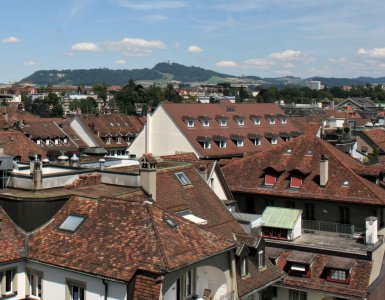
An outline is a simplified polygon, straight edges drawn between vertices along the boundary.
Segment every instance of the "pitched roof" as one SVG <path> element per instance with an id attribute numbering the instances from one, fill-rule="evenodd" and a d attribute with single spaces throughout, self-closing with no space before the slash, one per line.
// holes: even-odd
<path id="1" fill-rule="evenodd" d="M 348 155 L 342 152 L 325 141 L 311 135 L 304 135 L 271 150 L 256 154 L 233 162 L 223 167 L 222 170 L 229 185 L 232 192 L 241 192 L 254 193 L 262 195 L 272 195 L 296 198 L 304 198 L 318 200 L 340 201 L 345 202 L 366 204 L 383 205 L 385 202 L 385 194 L 382 188 L 360 176 L 358 170 L 362 169 L 363 165 Z M 267 188 L 264 184 L 264 174 L 266 169 L 277 163 L 284 166 L 284 171 L 277 176 L 277 181 L 271 188 Z M 290 189 L 290 183 L 291 171 L 299 166 L 311 170 L 310 174 L 303 177 L 303 183 L 299 189 Z M 320 161 L 321 155 L 327 155 L 329 163 L 329 179 L 325 187 L 319 186 L 320 166 Z M 345 181 L 349 185 L 344 185 Z"/>
<path id="2" fill-rule="evenodd" d="M 382 152 L 385 152 L 385 130 L 383 129 L 368 129 L 370 130 L 365 130 L 361 132 L 368 137 Z"/>
<path id="3" fill-rule="evenodd" d="M 16 157 L 20 157 L 22 162 L 29 162 L 28 154 L 36 154 L 41 155 L 42 159 L 46 157 L 46 152 L 40 147 L 31 140 L 27 138 L 24 134 L 18 131 L 4 131 L 0 133 L 0 143 L 2 143 L 4 148 L 4 154 L 11 155 Z"/>
<path id="4" fill-rule="evenodd" d="M 173 212 L 177 212 L 185 210 L 190 210 L 192 214 L 207 221 L 207 225 L 203 225 L 204 228 L 230 239 L 234 239 L 232 233 L 245 233 L 243 229 L 228 210 L 220 199 L 216 195 L 202 178 L 192 164 L 187 164 L 177 167 L 172 167 L 157 171 L 157 204 L 162 207 Z M 183 172 L 190 181 L 191 185 L 182 185 L 174 173 Z"/>
<path id="5" fill-rule="evenodd" d="M 369 284 L 369 280 L 372 267 L 372 262 L 370 261 L 355 259 L 351 259 L 351 264 L 350 279 L 349 283 L 335 283 L 326 280 L 325 273 L 325 268 L 332 267 L 328 262 L 331 261 L 339 261 L 344 258 L 333 256 L 317 254 L 314 254 L 310 266 L 310 278 L 290 276 L 283 277 L 283 285 L 290 288 L 301 288 L 329 293 L 343 297 L 355 297 L 366 298 Z M 277 266 L 283 270 L 285 267 L 289 257 L 292 255 L 293 250 L 283 250 L 279 256 L 277 262 Z M 338 263 L 334 268 L 340 269 Z"/>
<path id="6" fill-rule="evenodd" d="M 230 249 L 234 247 L 233 243 L 203 229 L 196 225 L 161 208 L 155 204 L 148 204 L 146 196 L 142 193 L 135 193 L 125 199 L 115 199 L 105 198 L 97 200 L 92 200 L 76 197 L 71 198 L 59 211 L 49 223 L 32 233 L 29 242 L 29 252 L 28 257 L 33 260 L 88 273 L 95 274 L 124 281 L 129 281 L 138 269 L 153 273 L 159 274 L 165 271 L 171 271 Z M 75 232 L 66 232 L 59 228 L 69 215 L 77 215 L 85 217 L 84 221 Z M 171 226 L 164 220 L 171 217 L 177 225 L 176 227 Z"/>
<path id="7" fill-rule="evenodd" d="M 10 218 L 0 205 L 0 239 L 1 243 L 0 260 L 0 264 L 15 261 L 24 258 L 26 253 L 25 235 Z"/>
<path id="8" fill-rule="evenodd" d="M 296 134 L 298 130 L 287 118 L 286 125 L 279 120 L 278 116 L 284 113 L 277 104 L 263 103 L 251 103 L 233 104 L 218 103 L 204 104 L 168 103 L 164 102 L 161 105 L 166 111 L 169 116 L 190 142 L 198 153 L 203 157 L 212 157 L 242 155 L 247 152 L 256 152 L 273 148 L 277 145 L 272 145 L 264 135 L 267 133 L 278 135 L 277 144 L 284 143 L 284 139 L 280 138 L 280 133 Z M 205 149 L 199 144 L 198 137 L 205 137 L 213 139 L 220 136 L 228 140 L 225 148 L 221 148 L 212 142 L 210 149 Z M 260 134 L 262 141 L 261 145 L 256 145 L 246 137 L 244 140 L 243 146 L 239 146 L 231 140 L 231 136 L 240 136 L 247 137 L 249 133 Z M 197 119 L 204 114 L 210 121 L 209 126 L 205 126 Z M 185 112 L 188 112 L 188 117 L 195 120 L 194 127 L 188 127 L 185 122 L 187 116 Z M 227 118 L 227 126 L 221 126 L 217 119 Z M 252 119 L 256 115 L 260 115 L 260 124 L 256 125 Z M 269 124 L 268 115 L 275 117 L 275 124 Z M 237 119 L 241 117 L 244 121 L 244 125 L 237 125 Z"/>

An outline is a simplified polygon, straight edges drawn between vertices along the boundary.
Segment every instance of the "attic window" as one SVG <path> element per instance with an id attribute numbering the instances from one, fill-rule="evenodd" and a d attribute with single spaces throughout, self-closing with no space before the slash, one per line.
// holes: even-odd
<path id="1" fill-rule="evenodd" d="M 276 183 L 276 179 L 277 179 L 275 174 L 270 173 L 266 173 L 265 175 L 265 179 L 264 184 L 267 186 L 272 186 Z"/>
<path id="2" fill-rule="evenodd" d="M 306 156 L 313 156 L 313 150 L 308 150 L 306 154 Z"/>
<path id="3" fill-rule="evenodd" d="M 343 185 L 343 186 L 347 186 L 345 187 L 349 186 L 349 181 L 348 180 L 344 180 Z"/>
<path id="4" fill-rule="evenodd" d="M 175 175 L 182 184 L 183 185 L 190 185 L 191 183 L 190 181 L 184 173 L 185 172 L 178 172 L 180 173 L 175 173 Z"/>
<path id="5" fill-rule="evenodd" d="M 350 275 L 349 271 L 345 270 L 335 269 L 329 269 L 327 272 L 327 278 L 326 276 L 327 281 L 342 283 L 349 283 L 350 279 Z"/>
<path id="6" fill-rule="evenodd" d="M 162 219 L 172 228 L 176 228 L 178 226 L 176 222 L 170 217 L 166 217 Z"/>
<path id="7" fill-rule="evenodd" d="M 114 127 L 113 126 L 115 125 L 111 122 L 110 121 L 110 126 Z"/>
<path id="8" fill-rule="evenodd" d="M 59 229 L 66 231 L 73 232 L 75 232 L 83 222 L 84 222 L 85 218 L 84 216 L 76 215 L 69 215 L 65 220 L 59 227 Z"/>
<path id="9" fill-rule="evenodd" d="M 292 153 L 292 149 L 290 148 L 286 150 L 287 155 L 288 154 L 291 154 Z"/>
<path id="10" fill-rule="evenodd" d="M 292 175 L 290 179 L 290 187 L 293 188 L 299 189 L 301 187 L 302 183 L 302 177 L 299 175 Z"/>

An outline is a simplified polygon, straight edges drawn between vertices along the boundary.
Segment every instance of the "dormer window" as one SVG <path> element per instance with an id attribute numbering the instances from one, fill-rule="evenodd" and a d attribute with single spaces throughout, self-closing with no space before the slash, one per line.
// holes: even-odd
<path id="1" fill-rule="evenodd" d="M 262 141 L 262 137 L 261 135 L 253 134 L 248 134 L 248 137 L 251 142 L 255 145 L 257 146 L 261 145 Z"/>
<path id="2" fill-rule="evenodd" d="M 325 268 L 324 272 L 326 280 L 329 281 L 340 283 L 349 283 L 350 281 L 350 271 L 354 264 L 354 260 L 347 258 L 342 257 L 330 256 L 329 261 L 325 264 Z"/>
<path id="3" fill-rule="evenodd" d="M 194 118 L 190 116 L 185 116 L 184 115 L 183 120 L 187 126 L 188 128 L 192 128 L 195 127 L 195 118 Z"/>
<path id="4" fill-rule="evenodd" d="M 240 258 L 240 270 L 241 276 L 245 276 L 248 275 L 248 270 L 247 257 L 245 256 Z"/>
<path id="5" fill-rule="evenodd" d="M 258 253 L 258 268 L 262 268 L 265 267 L 265 257 L 264 252 L 263 250 L 259 250 Z"/>
<path id="6" fill-rule="evenodd" d="M 68 142 L 68 140 L 65 136 L 63 140 L 64 144 L 67 144 Z"/>
<path id="7" fill-rule="evenodd" d="M 216 143 L 219 148 L 226 148 L 227 146 L 227 138 L 223 136 L 214 136 L 213 139 L 215 143 Z"/>
<path id="8" fill-rule="evenodd" d="M 59 139 L 57 138 L 55 138 L 55 145 L 59 145 Z"/>
<path id="9" fill-rule="evenodd" d="M 216 117 L 216 118 L 221 127 L 226 127 L 228 124 L 228 118 L 225 116 L 220 116 L 222 115 Z"/>
<path id="10" fill-rule="evenodd" d="M 204 115 L 205 116 L 199 116 L 198 118 L 200 121 L 203 127 L 210 127 L 210 119 L 209 117 Z"/>
<path id="11" fill-rule="evenodd" d="M 111 138 L 110 137 L 106 137 L 105 139 L 105 143 L 108 144 L 112 143 L 111 142 Z"/>
<path id="12" fill-rule="evenodd" d="M 278 144 L 278 136 L 277 134 L 267 133 L 266 132 L 265 136 L 270 142 L 273 146 L 274 145 Z"/>
<path id="13" fill-rule="evenodd" d="M 286 116 L 282 115 L 281 116 L 280 114 L 279 119 L 282 125 L 283 124 L 287 124 L 287 121 Z"/>
<path id="14" fill-rule="evenodd" d="M 121 136 L 117 136 L 116 139 L 116 143 L 119 144 L 123 141 L 122 140 Z"/>
<path id="15" fill-rule="evenodd" d="M 274 116 L 270 115 L 267 115 L 266 117 L 269 123 L 269 124 L 274 125 L 276 121 Z"/>
<path id="16" fill-rule="evenodd" d="M 45 144 L 48 145 L 50 144 L 50 140 L 48 139 L 46 139 Z"/>
<path id="17" fill-rule="evenodd" d="M 348 277 L 348 272 L 344 270 L 332 269 L 330 270 L 329 271 L 329 275 L 327 276 L 327 280 L 329 281 L 333 281 L 338 282 L 347 283 Z"/>
<path id="18" fill-rule="evenodd" d="M 313 253 L 298 251 L 293 251 L 286 257 L 287 263 L 284 269 L 290 276 L 303 277 L 310 277 L 310 267 L 315 255 Z"/>
<path id="19" fill-rule="evenodd" d="M 41 145 L 41 140 L 39 139 L 37 139 L 36 143 L 38 144 L 36 145 Z"/>
<path id="20" fill-rule="evenodd" d="M 244 137 L 239 135 L 233 135 L 232 134 L 231 139 L 237 147 L 243 147 L 244 145 Z"/>
<path id="21" fill-rule="evenodd" d="M 199 143 L 202 147 L 204 149 L 211 149 L 211 138 L 210 138 L 206 136 L 200 136 L 202 137 L 197 137 L 198 144 Z"/>
<path id="22" fill-rule="evenodd" d="M 252 120 L 254 125 L 260 125 L 261 123 L 261 117 L 258 115 L 251 115 L 250 118 Z"/>
<path id="23" fill-rule="evenodd" d="M 292 174 L 290 178 L 290 187 L 293 188 L 299 189 L 302 185 L 303 179 L 302 181 L 302 176 L 299 174 Z"/>
<path id="24" fill-rule="evenodd" d="M 276 182 L 277 178 L 276 174 L 270 173 L 266 173 L 265 176 L 264 180 L 264 184 L 267 186 L 273 186 Z"/>
<path id="25" fill-rule="evenodd" d="M 234 116 L 234 119 L 238 126 L 243 126 L 245 125 L 245 121 L 243 116 L 236 115 L 238 116 Z"/>

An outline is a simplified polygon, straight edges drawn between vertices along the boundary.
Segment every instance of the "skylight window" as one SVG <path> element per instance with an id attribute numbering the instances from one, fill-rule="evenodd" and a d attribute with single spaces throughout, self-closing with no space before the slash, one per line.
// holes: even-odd
<path id="1" fill-rule="evenodd" d="M 180 173 L 175 173 L 175 174 L 178 179 L 182 184 L 183 185 L 187 185 L 191 184 L 190 180 L 187 177 L 183 172 L 178 172 Z"/>
<path id="2" fill-rule="evenodd" d="M 165 217 L 163 220 L 172 228 L 175 228 L 179 225 L 170 217 Z"/>
<path id="3" fill-rule="evenodd" d="M 348 180 L 344 180 L 343 185 L 344 186 L 349 186 L 349 181 Z"/>
<path id="4" fill-rule="evenodd" d="M 110 126 L 114 127 L 113 126 L 115 125 L 111 122 L 110 121 Z"/>
<path id="5" fill-rule="evenodd" d="M 84 222 L 85 218 L 84 216 L 76 215 L 69 215 L 65 220 L 59 227 L 59 229 L 72 232 L 75 232 L 83 222 Z"/>

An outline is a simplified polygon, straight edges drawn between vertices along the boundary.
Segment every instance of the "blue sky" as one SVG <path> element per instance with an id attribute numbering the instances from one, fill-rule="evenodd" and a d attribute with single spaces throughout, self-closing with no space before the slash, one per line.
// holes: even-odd
<path id="1" fill-rule="evenodd" d="M 306 78 L 312 76 L 345 77 L 370 76 L 385 76 L 385 41 L 383 37 L 385 26 L 385 2 L 377 0 L 220 0 L 158 0 L 60 0 L 1 0 L 2 14 L 0 21 L 0 82 L 6 83 L 22 79 L 37 70 L 48 69 L 110 68 L 117 69 L 152 68 L 156 63 L 168 61 L 197 66 L 229 74 L 274 77 L 290 75 Z"/>

